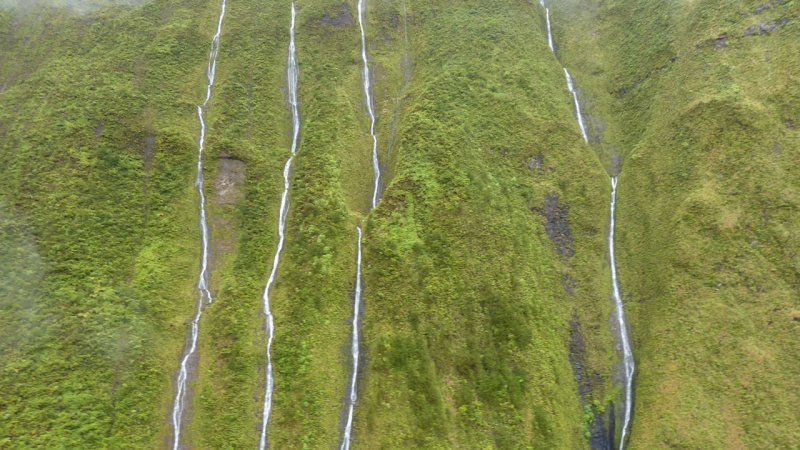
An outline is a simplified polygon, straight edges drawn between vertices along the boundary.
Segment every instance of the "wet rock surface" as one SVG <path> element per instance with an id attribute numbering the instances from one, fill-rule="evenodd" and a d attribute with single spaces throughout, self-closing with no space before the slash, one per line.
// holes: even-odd
<path id="1" fill-rule="evenodd" d="M 585 408 L 591 400 L 594 387 L 594 383 L 602 383 L 600 376 L 596 373 L 592 376 L 588 375 L 585 361 L 586 345 L 581 330 L 581 326 L 578 317 L 574 314 L 570 322 L 570 332 L 569 361 L 577 384 L 582 406 Z M 589 425 L 589 446 L 591 450 L 614 450 L 614 431 L 615 423 L 613 402 L 609 404 L 605 412 L 601 412 L 593 405 L 591 409 L 593 416 L 592 421 Z"/>
<path id="2" fill-rule="evenodd" d="M 568 273 L 564 273 L 562 277 L 562 285 L 566 293 L 573 296 L 575 290 L 577 287 L 577 281 L 572 275 Z"/>
<path id="3" fill-rule="evenodd" d="M 218 160 L 217 173 L 214 183 L 214 206 L 231 205 L 238 203 L 243 197 L 243 186 L 245 179 L 245 162 L 223 153 Z"/>
<path id="4" fill-rule="evenodd" d="M 569 206 L 561 202 L 559 196 L 555 194 L 548 194 L 545 198 L 544 206 L 540 209 L 535 207 L 534 211 L 545 217 L 545 229 L 548 236 L 555 246 L 560 255 L 570 257 L 574 255 L 573 240 L 568 220 Z"/>
<path id="5" fill-rule="evenodd" d="M 337 26 L 335 27 L 349 26 L 353 24 L 354 18 L 349 6 L 344 2 L 339 8 L 339 10 L 337 14 L 333 16 L 325 16 L 320 19 L 320 22 L 324 25 Z"/>
<path id="6" fill-rule="evenodd" d="M 789 18 L 783 18 L 768 22 L 763 22 L 757 25 L 750 26 L 743 32 L 743 36 L 761 35 L 765 35 L 770 33 L 774 31 L 779 28 L 784 26 L 790 22 Z"/>
<path id="7" fill-rule="evenodd" d="M 573 370 L 574 377 L 578 385 L 578 391 L 581 397 L 582 402 L 586 402 L 591 394 L 592 388 L 591 380 L 587 375 L 585 361 L 586 345 L 581 330 L 581 326 L 577 316 L 573 315 L 570 321 L 570 334 L 569 357 L 570 364 Z"/>
<path id="8" fill-rule="evenodd" d="M 239 225 L 235 211 L 244 199 L 244 190 L 246 178 L 246 166 L 244 162 L 224 153 L 219 156 L 211 197 L 209 216 L 212 228 L 214 232 L 214 238 L 211 242 L 210 266 L 213 272 L 222 267 L 233 252 L 238 239 Z"/>
<path id="9" fill-rule="evenodd" d="M 531 157 L 526 163 L 527 167 L 532 170 L 541 170 L 544 166 L 544 156 L 541 152 L 535 156 Z"/>
<path id="10" fill-rule="evenodd" d="M 594 421 L 590 428 L 589 446 L 591 450 L 612 450 L 616 448 L 615 443 L 615 426 L 614 403 L 610 402 L 604 414 L 601 414 L 593 407 L 594 417 Z"/>

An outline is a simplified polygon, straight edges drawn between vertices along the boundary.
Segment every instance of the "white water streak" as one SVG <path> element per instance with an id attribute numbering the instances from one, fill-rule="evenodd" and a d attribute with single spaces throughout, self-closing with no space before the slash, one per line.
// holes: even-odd
<path id="1" fill-rule="evenodd" d="M 352 321 L 353 333 L 351 344 L 351 351 L 353 358 L 353 368 L 348 396 L 348 411 L 343 440 L 340 449 L 343 450 L 349 450 L 354 416 L 354 409 L 357 398 L 357 378 L 359 363 L 359 327 L 358 321 L 360 316 L 360 312 L 362 293 L 362 274 L 361 270 L 362 264 L 362 231 L 360 227 L 357 227 L 358 240 L 357 249 L 357 270 L 354 305 L 354 312 Z"/>
<path id="2" fill-rule="evenodd" d="M 635 369 L 635 364 L 628 334 L 624 310 L 620 292 L 615 261 L 614 239 L 617 178 L 611 177 L 612 191 L 610 205 L 610 227 L 608 239 L 609 254 L 612 278 L 613 295 L 616 309 L 616 314 L 622 346 L 623 358 L 625 398 L 624 407 L 624 417 L 618 449 L 623 450 L 629 430 L 632 417 L 633 397 L 633 381 Z M 588 144 L 588 139 L 577 94 L 575 90 L 573 80 L 567 69 L 563 68 L 569 91 L 572 95 L 576 112 L 576 117 L 584 140 Z M 544 0 L 540 0 L 540 5 L 546 10 L 548 41 L 550 49 L 554 49 L 551 31 L 550 14 Z"/>
<path id="3" fill-rule="evenodd" d="M 287 82 L 293 127 L 291 149 L 291 154 L 284 166 L 283 175 L 284 186 L 280 204 L 278 228 L 278 241 L 271 271 L 262 296 L 268 337 L 266 354 L 267 356 L 266 383 L 259 450 L 264 450 L 267 446 L 267 430 L 272 404 L 272 397 L 274 385 L 271 349 L 274 336 L 274 324 L 269 295 L 276 278 L 280 260 L 285 240 L 285 226 L 288 213 L 291 169 L 297 149 L 300 126 L 297 95 L 298 75 L 295 46 L 295 29 L 296 11 L 294 3 L 292 3 L 291 14 L 290 41 L 287 65 Z"/>
<path id="4" fill-rule="evenodd" d="M 369 65 L 366 42 L 364 21 L 365 5 L 365 0 L 359 0 L 358 5 L 359 26 L 360 26 L 362 48 L 361 53 L 363 65 L 362 76 L 367 108 L 370 119 L 370 133 L 372 140 L 372 158 L 374 174 L 374 186 L 371 207 L 376 208 L 378 202 L 381 172 L 379 167 L 378 148 L 378 142 L 376 132 L 376 121 L 371 90 L 371 85 Z"/>
<path id="5" fill-rule="evenodd" d="M 344 434 L 340 448 L 342 450 L 348 450 L 350 446 L 355 405 L 357 400 L 357 381 L 359 362 L 359 347 L 360 343 L 359 330 L 359 323 L 362 291 L 361 280 L 362 261 L 361 254 L 362 229 L 357 226 L 358 242 L 356 290 L 354 304 L 354 313 L 352 323 L 351 353 L 353 361 L 351 380 L 346 400 L 347 412 L 347 418 L 344 430 Z M 371 203 L 371 210 L 378 205 L 381 174 L 378 153 L 378 141 L 376 133 L 376 118 L 374 110 L 367 49 L 365 27 L 365 0 L 358 0 L 358 15 L 361 37 L 361 52 L 363 67 L 362 71 L 363 85 L 367 109 L 370 119 L 370 135 L 372 139 L 372 160 L 374 175 L 374 185 Z"/>
<path id="6" fill-rule="evenodd" d="M 209 233 L 206 210 L 206 199 L 204 191 L 203 162 L 203 154 L 205 146 L 206 126 L 204 114 L 209 104 L 216 73 L 216 61 L 218 53 L 223 22 L 226 9 L 226 0 L 222 0 L 220 14 L 218 20 L 216 32 L 212 39 L 207 70 L 207 84 L 206 95 L 202 105 L 197 105 L 197 112 L 200 125 L 200 134 L 198 142 L 198 157 L 196 171 L 195 186 L 199 195 L 199 221 L 202 238 L 202 246 L 201 267 L 198 284 L 199 293 L 196 311 L 191 324 L 191 335 L 189 347 L 182 358 L 176 381 L 177 391 L 174 400 L 171 420 L 173 431 L 173 450 L 178 450 L 187 389 L 188 373 L 188 366 L 190 359 L 196 355 L 199 330 L 199 323 L 205 304 L 213 304 L 213 298 L 209 289 L 208 275 Z"/>
<path id="7" fill-rule="evenodd" d="M 574 87 L 573 79 L 566 68 L 563 68 L 566 78 L 569 91 L 572 95 L 576 112 L 577 121 L 582 135 L 586 143 L 588 143 L 588 138 L 581 111 L 580 107 L 580 103 L 578 99 L 577 93 Z"/>
<path id="8" fill-rule="evenodd" d="M 614 237 L 615 227 L 615 216 L 617 181 L 617 177 L 611 177 L 612 188 L 610 208 L 610 228 L 608 240 L 610 262 L 612 279 L 613 295 L 616 308 L 616 312 L 623 353 L 623 359 L 625 391 L 625 400 L 624 417 L 619 444 L 619 449 L 623 450 L 632 415 L 633 389 L 633 380 L 635 368 L 634 359 L 628 335 L 623 303 L 621 298 L 615 262 Z"/>

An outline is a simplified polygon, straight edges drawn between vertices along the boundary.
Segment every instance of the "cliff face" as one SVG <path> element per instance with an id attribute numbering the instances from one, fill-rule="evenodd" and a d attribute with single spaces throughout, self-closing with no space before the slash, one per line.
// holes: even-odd
<path id="1" fill-rule="evenodd" d="M 398 1 L 369 2 L 365 18 L 376 110 L 383 202 L 368 215 L 371 183 L 370 142 L 358 55 L 360 47 L 355 4 L 321 0 L 298 3 L 297 41 L 302 127 L 289 210 L 286 245 L 273 295 L 275 392 L 269 439 L 274 446 L 330 447 L 340 440 L 340 416 L 348 370 L 356 224 L 365 225 L 365 311 L 355 443 L 366 446 L 506 446 L 532 441 L 544 446 L 579 446 L 584 425 L 568 356 L 570 318 L 580 305 L 603 305 L 603 235 L 606 185 L 600 164 L 580 139 L 558 65 L 546 47 L 541 11 L 521 1 L 492 6 L 454 1 L 432 5 Z M 220 4 L 157 0 L 137 5 L 64 9 L 45 3 L 2 11 L 3 57 L 0 119 L 6 284 L 13 287 L 3 303 L 3 440 L 27 447 L 49 442 L 65 446 L 162 446 L 172 438 L 164 420 L 174 393 L 174 376 L 197 297 L 194 289 L 200 248 L 194 178 L 198 124 L 195 109 L 204 96 L 208 43 L 215 27 Z M 284 96 L 289 4 L 238 0 L 227 5 L 213 91 L 206 116 L 205 185 L 211 230 L 211 290 L 216 302 L 206 307 L 199 327 L 198 362 L 191 367 L 185 441 L 196 447 L 255 446 L 264 385 L 265 339 L 260 299 L 275 244 L 282 165 L 288 152 L 290 123 Z"/>
<path id="2" fill-rule="evenodd" d="M 798 278 L 798 210 L 800 175 L 795 168 L 800 157 L 798 74 L 798 11 L 796 2 L 779 1 L 767 2 L 587 2 L 571 1 L 556 7 L 563 58 L 575 67 L 576 78 L 582 82 L 589 113 L 603 119 L 602 142 L 597 146 L 604 157 L 614 155 L 621 171 L 618 220 L 620 276 L 632 322 L 638 368 L 632 448 L 728 448 L 791 447 L 798 437 L 788 424 L 798 421 L 796 389 L 790 388 L 800 373 L 800 348 L 796 341 L 799 291 Z"/>
<path id="3" fill-rule="evenodd" d="M 607 249 L 609 174 L 619 173 L 616 258 L 638 366 L 631 447 L 789 448 L 796 443 L 798 348 L 798 183 L 798 16 L 796 2 L 674 2 L 569 0 L 550 5 L 556 54 L 549 49 L 544 9 L 529 1 L 368 0 L 364 18 L 382 178 L 378 208 L 371 210 L 373 175 L 370 127 L 363 86 L 357 1 L 305 0 L 297 2 L 296 42 L 301 128 L 291 183 L 284 250 L 270 300 L 276 330 L 272 350 L 275 384 L 268 438 L 274 448 L 330 448 L 339 444 L 349 375 L 357 224 L 363 228 L 363 307 L 353 448 L 578 448 L 609 443 L 620 392 Z M 42 1 L 20 8 L 0 2 L 0 281 L 0 447 L 155 448 L 170 445 L 175 378 L 196 304 L 201 246 L 195 178 L 199 125 L 196 107 L 206 97 L 206 64 L 220 9 L 220 1 L 154 0 L 143 2 L 80 2 L 77 10 Z M 229 0 L 222 30 L 213 93 L 206 112 L 204 183 L 210 226 L 210 288 L 214 298 L 199 321 L 198 361 L 191 368 L 182 442 L 192 448 L 253 448 L 258 443 L 265 385 L 266 347 L 262 294 L 276 249 L 284 164 L 290 152 L 292 123 L 286 95 L 290 2 L 273 0 Z M 591 146 L 582 139 L 562 65 L 572 72 Z"/>

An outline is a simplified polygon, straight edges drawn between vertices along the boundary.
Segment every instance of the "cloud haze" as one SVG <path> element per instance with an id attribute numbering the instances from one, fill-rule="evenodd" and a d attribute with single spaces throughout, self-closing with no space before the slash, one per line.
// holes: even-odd
<path id="1" fill-rule="evenodd" d="M 146 0 L 0 0 L 0 8 L 13 9 L 19 9 L 35 7 L 57 7 L 68 8 L 80 11 L 89 11 L 98 9 L 105 6 L 118 5 L 132 5 L 144 2 Z"/>

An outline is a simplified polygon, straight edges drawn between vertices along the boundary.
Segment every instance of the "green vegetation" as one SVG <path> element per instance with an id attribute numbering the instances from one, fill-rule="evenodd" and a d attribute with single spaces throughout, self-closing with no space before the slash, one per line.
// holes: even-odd
<path id="1" fill-rule="evenodd" d="M 579 1 L 559 2 L 555 16 L 562 57 L 570 65 L 588 100 L 589 112 L 608 121 L 602 151 L 615 147 L 624 158 L 620 180 L 619 225 L 620 276 L 632 322 L 635 352 L 639 362 L 635 418 L 630 448 L 791 448 L 797 446 L 798 396 L 795 386 L 800 375 L 797 312 L 800 305 L 799 235 L 800 184 L 798 140 L 800 21 L 797 1 L 657 2 L 623 0 L 608 2 Z"/>
<path id="2" fill-rule="evenodd" d="M 273 448 L 332 448 L 339 442 L 343 401 L 351 364 L 349 351 L 357 224 L 364 226 L 365 309 L 354 448 L 585 448 L 594 413 L 618 398 L 606 243 L 609 185 L 605 170 L 620 174 L 617 258 L 638 362 L 636 406 L 630 448 L 791 448 L 799 441 L 796 382 L 800 375 L 798 234 L 799 50 L 797 1 L 714 1 L 570 0 L 551 5 L 559 62 L 547 47 L 542 9 L 534 1 L 368 0 L 367 31 L 384 179 L 382 203 L 371 212 L 371 142 L 361 82 L 360 42 L 355 0 L 299 0 L 296 53 L 300 67 L 301 141 L 293 172 L 286 244 L 273 294 L 275 391 L 268 438 Z M 175 374 L 195 304 L 200 249 L 194 176 L 198 128 L 195 105 L 203 99 L 208 49 L 219 11 L 219 0 L 86 1 L 68 9 L 51 0 L 0 11 L 0 289 L 0 448 L 160 448 L 167 445 Z M 283 166 L 290 153 L 290 120 L 285 88 L 290 1 L 236 0 L 228 3 L 209 118 L 205 174 L 212 237 L 211 284 L 215 299 L 201 320 L 199 363 L 190 383 L 190 415 L 185 436 L 191 448 L 255 448 L 263 406 L 266 337 L 261 297 L 275 250 Z M 586 147 L 578 131 L 560 63 L 574 73 L 594 145 Z"/>
<path id="3" fill-rule="evenodd" d="M 0 336 L 2 368 L 0 372 L 0 446 L 18 448 L 155 447 L 161 442 L 175 363 L 183 343 L 194 296 L 192 288 L 199 249 L 192 182 L 197 122 L 193 116 L 194 84 L 200 82 L 206 46 L 201 23 L 213 13 L 187 1 L 166 1 L 132 10 L 116 8 L 81 17 L 64 10 L 1 12 L 6 44 L 2 49 L 4 89 L 0 103 L 0 189 L 2 200 L 4 257 L 10 257 L 0 283 L 13 293 L 2 300 Z"/>
<path id="4" fill-rule="evenodd" d="M 538 21 L 540 11 L 523 2 L 507 2 L 500 7 L 473 2 L 449 2 L 439 5 L 405 5 L 414 70 L 397 126 L 396 155 L 393 179 L 368 225 L 365 329 L 368 361 L 356 434 L 364 448 L 572 448 L 582 446 L 581 412 L 567 355 L 568 321 L 574 304 L 597 306 L 606 299 L 594 293 L 606 289 L 602 267 L 605 200 L 608 190 L 602 170 L 583 145 L 572 115 L 561 68 L 547 49 Z M 560 256 L 546 234 L 542 212 L 547 195 L 557 195 L 569 208 L 569 225 L 574 241 L 575 257 Z M 567 271 L 579 279 L 575 299 L 568 296 L 561 284 Z M 402 45 L 402 22 L 398 22 L 395 41 Z M 541 167 L 527 165 L 539 156 Z"/>

